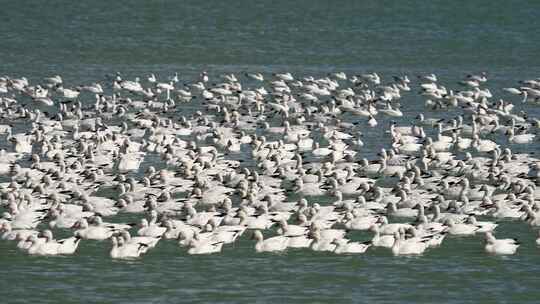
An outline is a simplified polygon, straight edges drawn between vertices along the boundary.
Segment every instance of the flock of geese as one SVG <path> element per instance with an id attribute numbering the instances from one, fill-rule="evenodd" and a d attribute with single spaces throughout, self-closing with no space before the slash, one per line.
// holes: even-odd
<path id="1" fill-rule="evenodd" d="M 212 77 L 203 71 L 195 81 L 181 81 L 178 74 L 161 81 L 154 75 L 129 81 L 117 72 L 98 83 L 68 87 L 60 76 L 43 79 L 39 84 L 32 84 L 25 78 L 0 77 L 0 152 L 0 237 L 30 255 L 76 255 L 80 242 L 102 242 L 112 258 L 125 259 L 138 258 L 168 239 L 192 254 L 214 254 L 242 238 L 249 239 L 256 252 L 280 252 L 288 250 L 328 251 L 337 254 L 361 254 L 373 247 L 385 247 L 395 255 L 418 255 L 440 245 L 446 238 L 482 235 L 484 250 L 490 254 L 515 254 L 520 244 L 516 239 L 495 237 L 500 220 L 520 221 L 534 229 L 540 225 L 540 162 L 532 152 L 538 144 L 539 120 L 513 108 L 515 104 L 540 105 L 540 78 L 520 81 L 518 86 L 500 91 L 508 100 L 495 98 L 487 87 L 487 74 L 468 75 L 451 89 L 441 84 L 436 75 L 398 76 L 385 81 L 376 73 L 357 75 L 335 73 L 319 78 L 294 76 L 289 73 L 266 75 L 255 73 L 230 74 Z M 384 146 L 374 158 L 367 157 L 374 149 L 363 142 L 364 134 L 380 129 L 375 143 Z M 135 223 L 119 223 L 122 213 L 137 219 Z M 528 153 L 514 153 L 510 148 L 533 146 Z M 413 113 L 411 103 L 421 104 L 426 113 Z M 371 240 L 363 242 L 356 240 L 355 232 L 365 233 Z M 451 120 L 427 117 L 442 112 Z M 406 103 L 401 98 L 409 93 L 414 101 Z M 54 233 L 69 237 L 55 239 Z"/>

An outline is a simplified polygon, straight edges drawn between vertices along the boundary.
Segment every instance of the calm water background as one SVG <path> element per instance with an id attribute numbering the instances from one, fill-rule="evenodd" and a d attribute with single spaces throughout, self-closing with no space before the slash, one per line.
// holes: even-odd
<path id="1" fill-rule="evenodd" d="M 334 71 L 353 73 L 376 71 L 388 78 L 393 74 L 435 72 L 450 86 L 466 73 L 484 71 L 489 73 L 492 92 L 499 95 L 501 87 L 514 85 L 517 80 L 540 76 L 540 1 L 271 1 L 125 1 L 0 1 L 0 74 L 29 77 L 32 81 L 56 74 L 64 75 L 65 83 L 74 85 L 103 79 L 105 74 L 121 71 L 127 78 L 154 72 L 163 78 L 177 71 L 183 80 L 190 81 L 204 68 L 214 75 L 226 72 L 259 71 L 265 73 L 284 71 L 321 76 Z M 539 303 L 539 250 L 534 244 L 535 234 L 521 223 L 504 223 L 498 230 L 500 235 L 519 236 L 524 243 L 514 257 L 492 257 L 484 253 L 480 237 L 448 239 L 442 246 L 416 258 L 392 257 L 388 250 L 374 250 L 360 256 L 336 256 L 299 250 L 280 255 L 255 254 L 252 241 L 245 239 L 233 247 L 226 247 L 223 254 L 200 257 L 189 256 L 172 242 L 163 242 L 140 261 L 112 261 L 108 256 L 109 244 L 83 242 L 77 256 L 44 258 L 21 255 L 11 243 L 0 242 L 0 293 L 3 303 L 45 302 L 56 303 L 84 303 L 209 302 L 252 303 L 277 302 L 305 303 L 392 302 L 511 303 L 522 302 Z M 404 111 L 411 113 L 422 109 L 421 98 L 412 92 L 404 98 Z M 367 135 L 368 154 L 378 148 L 373 136 Z M 538 118 L 538 108 L 524 108 Z M 534 151 L 538 145 L 521 149 Z"/>

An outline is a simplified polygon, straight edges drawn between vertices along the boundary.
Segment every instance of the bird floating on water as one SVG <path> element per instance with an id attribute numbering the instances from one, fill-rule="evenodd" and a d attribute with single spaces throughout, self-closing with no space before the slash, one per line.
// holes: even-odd
<path id="1" fill-rule="evenodd" d="M 528 108 L 540 104 L 540 79 L 523 80 L 515 87 L 503 88 L 501 97 L 489 91 L 487 73 L 466 75 L 458 88 L 446 87 L 436 74 L 420 75 L 414 84 L 406 74 L 387 79 L 376 73 L 329 73 L 322 77 L 276 73 L 243 72 L 244 78 L 229 73 L 220 77 L 204 71 L 190 83 L 185 75 L 165 77 L 152 73 L 129 81 L 118 72 L 103 82 L 73 85 L 59 75 L 43 79 L 42 83 L 33 84 L 26 78 L 0 77 L 0 131 L 5 143 L 0 152 L 1 192 L 0 239 L 15 242 L 18 249 L 32 255 L 76 255 L 81 242 L 106 242 L 112 259 L 138 259 L 162 242 L 176 241 L 186 254 L 217 254 L 240 239 L 252 237 L 254 252 L 276 253 L 290 250 L 327 251 L 337 254 L 361 254 L 375 247 L 385 248 L 397 256 L 427 254 L 432 248 L 456 238 L 485 234 L 485 252 L 492 254 L 515 254 L 521 245 L 517 240 L 495 238 L 500 221 L 513 220 L 533 228 L 539 225 L 540 161 L 533 153 L 538 145 L 539 120 L 523 111 L 513 112 L 513 102 L 524 102 Z M 116 216 L 126 212 L 139 217 L 139 223 L 118 223 Z M 360 242 L 357 234 L 372 234 L 369 242 Z M 54 239 L 53 231 L 71 235 L 61 240 Z M 427 100 L 416 105 L 408 98 Z"/>

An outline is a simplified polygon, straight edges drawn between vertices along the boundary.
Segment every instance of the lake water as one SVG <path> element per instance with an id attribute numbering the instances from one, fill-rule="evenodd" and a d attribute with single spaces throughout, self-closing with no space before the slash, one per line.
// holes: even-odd
<path id="1" fill-rule="evenodd" d="M 28 76 L 31 81 L 58 74 L 63 76 L 66 83 L 75 85 L 103 79 L 105 75 L 120 71 L 127 78 L 155 73 L 163 78 L 177 71 L 183 81 L 190 81 L 203 69 L 214 75 L 252 71 L 268 73 L 289 71 L 297 75 L 322 76 L 330 72 L 343 71 L 352 74 L 375 71 L 387 79 L 396 74 L 436 73 L 444 84 L 454 84 L 467 73 L 486 71 L 493 94 L 501 94 L 501 88 L 515 85 L 518 80 L 540 77 L 540 1 L 532 1 L 162 1 L 123 0 L 109 1 L 1 1 L 0 22 L 0 75 Z M 501 235 L 519 236 L 523 243 L 515 257 L 491 257 L 484 252 L 481 236 L 470 238 L 450 238 L 441 246 L 415 258 L 393 257 L 388 250 L 371 250 L 363 255 L 339 256 L 294 249 L 283 254 L 255 254 L 252 241 L 245 238 L 221 254 L 197 257 L 188 255 L 173 242 L 162 242 L 140 261 L 113 261 L 108 257 L 109 243 L 83 242 L 74 257 L 29 257 L 16 250 L 12 243 L 0 242 L 0 292 L 3 303 L 149 303 L 208 302 L 239 303 L 419 303 L 538 303 L 540 298 L 538 274 L 540 270 L 539 249 L 534 244 L 535 234 L 522 223 L 508 222 L 497 228 Z M 402 102 L 405 113 L 414 113 L 423 108 L 423 99 L 411 91 Z M 366 138 L 366 154 L 376 152 L 380 144 L 375 133 Z M 540 117 L 538 108 L 525 108 L 533 116 Z M 528 146 L 531 152 L 539 146 Z"/>

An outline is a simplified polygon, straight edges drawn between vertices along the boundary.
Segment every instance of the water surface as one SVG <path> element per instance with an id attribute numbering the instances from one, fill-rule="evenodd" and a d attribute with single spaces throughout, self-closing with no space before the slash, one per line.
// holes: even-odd
<path id="1" fill-rule="evenodd" d="M 502 87 L 515 85 L 517 80 L 540 77 L 540 1 L 291 1 L 258 2 L 254 1 L 51 1 L 1 1 L 0 20 L 0 74 L 29 77 L 33 81 L 56 74 L 63 75 L 67 84 L 75 85 L 103 79 L 105 75 L 119 71 L 127 78 L 154 73 L 163 78 L 177 71 L 183 81 L 190 81 L 203 69 L 215 75 L 227 72 L 259 71 L 265 73 L 290 71 L 298 75 L 322 76 L 329 72 L 344 71 L 350 74 L 377 71 L 388 80 L 393 74 L 436 72 L 444 83 L 454 83 L 467 73 L 487 71 L 493 94 L 500 94 Z M 162 242 L 143 259 L 136 261 L 112 261 L 108 256 L 109 243 L 83 242 L 77 255 L 70 257 L 29 257 L 16 250 L 12 243 L 0 242 L 0 289 L 4 303 L 142 303 L 211 302 L 238 303 L 338 303 L 361 302 L 396 303 L 438 302 L 461 303 L 538 303 L 538 275 L 540 262 L 532 230 L 519 223 L 505 223 L 499 229 L 500 235 L 519 236 L 523 243 L 517 255 L 509 257 L 488 256 L 484 253 L 480 237 L 447 239 L 441 247 L 414 258 L 394 257 L 386 250 L 373 250 L 364 255 L 338 256 L 295 249 L 280 255 L 255 253 L 252 241 L 245 239 L 218 255 L 192 257 L 171 242 Z M 403 99 L 405 113 L 413 114 L 422 109 L 423 99 L 412 92 Z M 366 155 L 381 147 L 374 132 L 370 137 L 368 130 Z M 537 108 L 526 108 L 534 117 L 540 114 Z M 452 117 L 452 113 L 436 113 L 442 117 Z M 524 150 L 533 151 L 539 147 L 532 146 Z"/>

